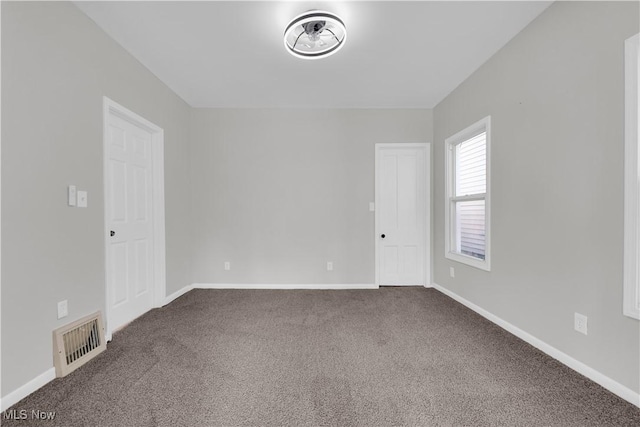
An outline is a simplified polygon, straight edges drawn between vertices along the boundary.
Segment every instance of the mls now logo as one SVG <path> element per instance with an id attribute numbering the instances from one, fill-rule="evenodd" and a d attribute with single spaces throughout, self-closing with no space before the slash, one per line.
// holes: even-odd
<path id="1" fill-rule="evenodd" d="M 15 410 L 9 410 L 4 412 L 2 418 L 6 420 L 24 420 L 28 419 L 35 420 L 53 420 L 56 415 L 55 411 L 49 411 L 33 410 L 29 411 L 25 409 L 18 410 L 14 409 Z"/>

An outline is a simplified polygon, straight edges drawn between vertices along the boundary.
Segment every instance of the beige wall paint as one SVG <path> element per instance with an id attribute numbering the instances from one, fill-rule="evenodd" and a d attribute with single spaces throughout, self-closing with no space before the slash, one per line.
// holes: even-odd
<path id="1" fill-rule="evenodd" d="M 160 81 L 70 3 L 2 2 L 2 324 L 2 391 L 3 396 L 52 367 L 51 330 L 105 306 L 104 267 L 102 144 L 102 96 L 107 96 L 165 129 L 167 294 L 190 284 L 190 244 L 191 240 L 188 165 L 189 107 Z M 66 188 L 70 183 L 88 192 L 89 207 L 84 209 L 66 207 Z M 64 299 L 69 301 L 69 317 L 57 321 L 57 302 Z"/>
<path id="2" fill-rule="evenodd" d="M 197 109 L 192 112 L 191 164 L 192 168 L 192 193 L 195 235 L 193 256 L 194 282 L 210 283 L 271 284 L 371 284 L 375 282 L 374 255 L 374 213 L 369 211 L 369 202 L 374 201 L 374 143 L 432 142 L 432 110 L 393 110 L 255 109 L 241 110 L 219 109 Z M 334 271 L 326 271 L 327 260 L 334 262 Z M 231 271 L 224 271 L 224 261 L 231 261 Z"/>
<path id="3" fill-rule="evenodd" d="M 640 322 L 622 315 L 623 197 L 624 40 L 639 32 L 638 2 L 556 2 L 435 108 L 434 192 L 435 216 L 434 280 L 441 285 L 637 392 L 640 388 Z M 487 115 L 492 116 L 492 271 L 488 273 L 444 259 L 444 139 Z M 574 311 L 589 316 L 589 336 L 573 331 Z M 449 266 L 456 268 L 455 280 L 449 277 Z"/>

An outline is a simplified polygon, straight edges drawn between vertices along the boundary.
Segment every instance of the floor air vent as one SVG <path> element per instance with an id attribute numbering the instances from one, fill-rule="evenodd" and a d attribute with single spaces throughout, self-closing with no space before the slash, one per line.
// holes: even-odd
<path id="1" fill-rule="evenodd" d="M 54 361 L 57 377 L 63 377 L 81 366 L 106 349 L 105 334 L 101 315 L 100 311 L 82 318 L 72 323 L 57 329 L 53 331 Z"/>

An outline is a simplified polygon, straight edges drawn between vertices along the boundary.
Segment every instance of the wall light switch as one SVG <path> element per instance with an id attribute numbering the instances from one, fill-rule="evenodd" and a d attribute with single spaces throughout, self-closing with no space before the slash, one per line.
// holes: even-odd
<path id="1" fill-rule="evenodd" d="M 68 206 L 76 206 L 76 186 L 74 185 L 69 185 L 68 188 Z"/>
<path id="2" fill-rule="evenodd" d="M 329 271 L 333 271 L 333 262 L 329 262 L 331 261 L 327 262 L 327 270 Z"/>
<path id="3" fill-rule="evenodd" d="M 370 212 L 374 212 L 375 210 L 375 203 L 373 202 L 369 202 L 369 210 Z"/>
<path id="4" fill-rule="evenodd" d="M 450 267 L 450 277 L 453 278 L 455 277 L 455 271 L 454 267 Z"/>
<path id="5" fill-rule="evenodd" d="M 230 266 L 230 262 L 226 261 L 228 262 L 224 262 L 224 270 L 229 271 L 231 267 Z"/>
<path id="6" fill-rule="evenodd" d="M 87 207 L 88 205 L 87 195 L 87 191 L 77 191 L 77 206 L 80 207 Z"/>
<path id="7" fill-rule="evenodd" d="M 58 319 L 65 318 L 68 314 L 68 303 L 67 299 L 62 301 L 58 302 L 57 306 L 58 314 Z"/>

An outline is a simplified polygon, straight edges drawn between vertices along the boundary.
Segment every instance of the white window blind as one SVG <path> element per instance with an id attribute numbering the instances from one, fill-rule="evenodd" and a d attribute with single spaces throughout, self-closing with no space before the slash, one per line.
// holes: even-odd
<path id="1" fill-rule="evenodd" d="M 483 193 L 486 193 L 486 132 L 483 132 L 478 135 L 456 146 L 457 153 L 456 178 L 456 196 L 460 196 Z"/>
<path id="2" fill-rule="evenodd" d="M 457 243 L 458 248 L 461 253 L 467 255 L 483 260 L 485 259 L 486 234 L 485 233 L 485 200 L 476 201 L 456 202 L 457 226 L 459 230 L 459 236 Z"/>

